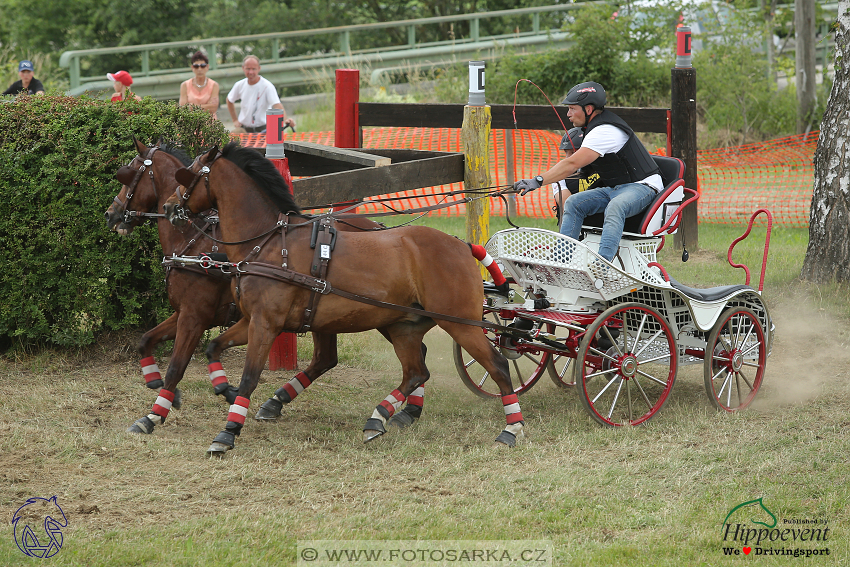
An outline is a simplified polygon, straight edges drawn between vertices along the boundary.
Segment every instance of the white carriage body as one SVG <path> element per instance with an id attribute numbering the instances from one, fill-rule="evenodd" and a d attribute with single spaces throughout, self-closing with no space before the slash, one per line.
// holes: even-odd
<path id="1" fill-rule="evenodd" d="M 773 328 L 767 308 L 758 292 L 748 286 L 730 286 L 716 289 L 709 300 L 701 300 L 690 296 L 665 280 L 660 269 L 650 264 L 657 262 L 656 253 L 661 242 L 661 237 L 622 238 L 613 265 L 598 255 L 599 234 L 591 233 L 582 241 L 577 241 L 553 231 L 529 228 L 503 230 L 493 235 L 486 245 L 487 251 L 527 293 L 527 297 L 546 297 L 551 304 L 550 310 L 562 313 L 591 314 L 620 303 L 635 302 L 651 306 L 665 317 L 672 329 L 679 349 L 679 364 L 701 364 L 703 359 L 687 355 L 687 349 L 703 349 L 710 332 L 723 311 L 729 307 L 748 307 L 759 319 L 767 341 L 768 355 L 772 346 Z M 533 299 L 528 299 L 524 308 L 532 310 Z M 656 329 L 643 329 L 643 335 L 650 336 Z"/>

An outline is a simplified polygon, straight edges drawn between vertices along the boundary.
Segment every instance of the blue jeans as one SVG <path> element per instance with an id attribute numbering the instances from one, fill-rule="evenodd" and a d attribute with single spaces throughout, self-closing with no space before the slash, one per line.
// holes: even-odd
<path id="1" fill-rule="evenodd" d="M 572 195 L 565 201 L 563 219 L 559 232 L 574 239 L 578 239 L 584 219 L 588 216 L 604 211 L 604 220 L 598 254 L 610 262 L 616 254 L 626 218 L 637 214 L 646 208 L 652 201 L 656 194 L 652 188 L 638 183 L 629 183 L 610 187 L 599 187 Z"/>

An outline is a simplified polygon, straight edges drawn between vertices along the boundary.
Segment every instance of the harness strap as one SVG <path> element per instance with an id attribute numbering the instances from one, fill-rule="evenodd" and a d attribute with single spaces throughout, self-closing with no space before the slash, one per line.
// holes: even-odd
<path id="1" fill-rule="evenodd" d="M 253 262 L 237 268 L 241 275 L 251 275 L 264 277 L 285 283 L 310 289 L 320 295 L 334 294 L 347 299 L 374 306 L 413 314 L 421 316 L 500 331 L 520 337 L 535 340 L 532 336 L 520 329 L 499 325 L 481 320 L 472 320 L 412 307 L 385 302 L 333 287 L 328 281 L 263 262 Z M 553 348 L 564 350 L 564 346 L 551 340 Z"/>
<path id="2" fill-rule="evenodd" d="M 311 268 L 311 275 L 322 280 L 326 279 L 328 268 L 336 238 L 336 230 L 333 226 L 335 219 L 329 215 L 313 225 L 313 233 L 311 245 L 315 250 Z M 303 323 L 297 332 L 308 332 L 311 328 L 318 304 L 319 294 L 314 288 L 310 296 L 307 307 L 304 312 Z"/>

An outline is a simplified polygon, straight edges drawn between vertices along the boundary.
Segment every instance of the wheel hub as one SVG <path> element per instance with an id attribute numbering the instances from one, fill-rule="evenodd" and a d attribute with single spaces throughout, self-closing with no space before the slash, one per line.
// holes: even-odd
<path id="1" fill-rule="evenodd" d="M 744 359 L 743 355 L 740 351 L 736 350 L 731 357 L 731 370 L 734 372 L 739 372 L 743 365 Z"/>
<path id="2" fill-rule="evenodd" d="M 620 372 L 624 378 L 629 379 L 635 376 L 637 372 L 638 366 L 638 362 L 635 356 L 631 354 L 626 354 L 621 360 L 620 368 Z"/>

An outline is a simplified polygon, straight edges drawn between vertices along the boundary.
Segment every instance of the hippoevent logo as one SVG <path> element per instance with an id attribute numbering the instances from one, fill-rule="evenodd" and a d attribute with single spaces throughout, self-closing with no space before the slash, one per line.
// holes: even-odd
<path id="1" fill-rule="evenodd" d="M 826 547 L 830 534 L 827 520 L 823 519 L 795 518 L 778 520 L 776 515 L 764 504 L 762 497 L 739 504 L 731 509 L 721 525 L 722 551 L 724 555 L 784 556 L 803 557 L 830 555 L 830 549 Z"/>
<path id="2" fill-rule="evenodd" d="M 63 542 L 62 528 L 67 527 L 68 523 L 55 495 L 49 499 L 37 497 L 28 499 L 15 513 L 12 520 L 15 541 L 19 549 L 28 556 L 38 558 L 48 558 L 54 556 L 61 549 Z"/>

